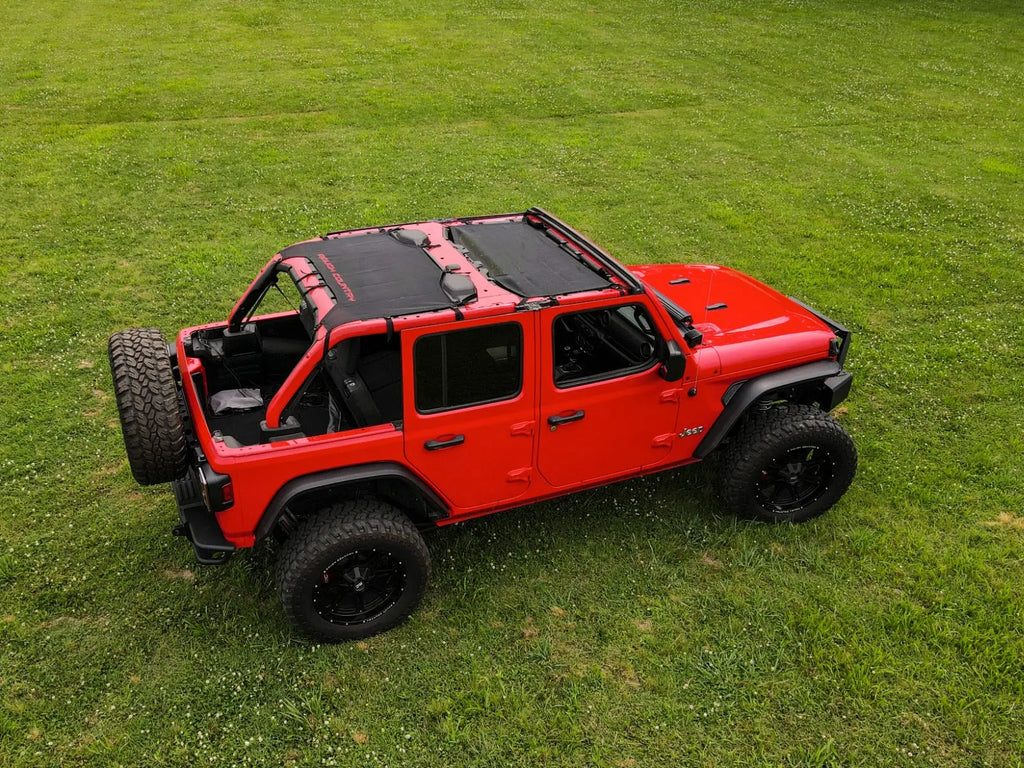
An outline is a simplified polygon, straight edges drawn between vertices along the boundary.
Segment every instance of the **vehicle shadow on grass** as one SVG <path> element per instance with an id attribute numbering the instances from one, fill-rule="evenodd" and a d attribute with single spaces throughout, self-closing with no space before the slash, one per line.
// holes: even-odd
<path id="1" fill-rule="evenodd" d="M 585 491 L 427 532 L 425 538 L 432 557 L 432 578 L 421 610 L 447 615 L 485 603 L 501 593 L 506 601 L 527 603 L 540 587 L 569 590 L 580 578 L 597 579 L 600 572 L 613 572 L 649 555 L 655 549 L 669 564 L 699 561 L 708 550 L 730 546 L 749 524 L 723 513 L 714 488 L 714 466 L 704 463 Z M 297 638 L 280 608 L 273 575 L 280 546 L 275 540 L 264 544 L 236 555 L 219 578 L 217 573 L 206 579 L 208 606 L 195 606 L 195 610 L 222 625 L 254 625 L 275 636 Z"/>

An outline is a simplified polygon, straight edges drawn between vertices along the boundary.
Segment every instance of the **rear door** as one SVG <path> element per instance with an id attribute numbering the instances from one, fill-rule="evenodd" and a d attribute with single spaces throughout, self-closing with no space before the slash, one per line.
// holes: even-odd
<path id="1" fill-rule="evenodd" d="M 535 313 L 521 313 L 513 319 L 456 322 L 444 327 L 403 331 L 404 409 L 405 454 L 413 467 L 455 506 L 466 511 L 513 499 L 528 492 L 533 478 L 532 462 L 536 435 L 536 363 L 534 351 Z"/>
<path id="2" fill-rule="evenodd" d="M 678 409 L 678 387 L 663 380 L 659 373 L 661 336 L 647 306 L 635 296 L 599 309 L 548 308 L 541 312 L 540 426 L 538 472 L 554 487 L 566 487 L 624 474 L 667 461 L 674 442 Z"/>

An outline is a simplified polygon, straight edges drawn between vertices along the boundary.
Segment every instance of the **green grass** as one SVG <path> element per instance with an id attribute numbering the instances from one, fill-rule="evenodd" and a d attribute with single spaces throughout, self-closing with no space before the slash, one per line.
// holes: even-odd
<path id="1" fill-rule="evenodd" d="M 280 2 L 266 7 L 227 1 L 57 3 L 5 1 L 0 86 L 0 761 L 3 766 L 325 766 L 1020 765 L 1024 760 L 1024 568 L 1024 346 L 1019 328 L 1024 292 L 1024 13 L 1015 2 L 532 3 Z M 259 267 L 277 248 L 324 231 L 429 217 L 547 207 L 628 262 L 711 261 L 743 269 L 853 327 L 855 388 L 841 415 L 861 450 L 860 475 L 840 505 L 818 522 L 792 528 L 747 524 L 719 515 L 706 466 L 637 481 L 443 530 L 429 537 L 436 573 L 423 607 L 405 627 L 357 646 L 314 647 L 289 630 L 272 591 L 272 552 L 244 553 L 223 569 L 199 569 L 185 543 L 167 535 L 176 513 L 169 491 L 135 486 L 124 456 L 106 365 L 106 336 L 123 327 L 155 324 L 169 334 L 188 324 L 222 318 Z"/>

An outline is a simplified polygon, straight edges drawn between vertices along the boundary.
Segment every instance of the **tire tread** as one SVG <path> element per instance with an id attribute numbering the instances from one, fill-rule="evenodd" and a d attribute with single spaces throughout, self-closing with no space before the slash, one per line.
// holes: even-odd
<path id="1" fill-rule="evenodd" d="M 139 328 L 117 332 L 109 338 L 108 352 L 117 405 L 125 446 L 133 476 L 143 486 L 173 481 L 182 476 L 187 469 L 185 432 L 179 408 L 177 389 L 167 350 L 167 342 L 159 330 L 152 328 Z"/>
<path id="2" fill-rule="evenodd" d="M 332 505 L 303 521 L 296 532 L 283 543 L 278 559 L 276 585 L 286 615 L 299 630 L 311 637 L 329 641 L 362 639 L 403 623 L 424 595 L 429 577 L 429 550 L 412 521 L 401 511 L 386 503 L 368 499 L 362 499 Z M 303 611 L 304 597 L 302 590 L 310 571 L 320 559 L 361 542 L 389 542 L 407 547 L 425 568 L 424 577 L 414 584 L 408 602 L 409 610 L 365 627 L 345 627 L 339 625 L 328 631 Z"/>
<path id="3" fill-rule="evenodd" d="M 732 438 L 723 458 L 719 481 L 720 495 L 726 508 L 739 516 L 752 517 L 770 522 L 803 522 L 823 514 L 845 493 L 855 474 L 857 462 L 856 448 L 846 430 L 829 414 L 814 406 L 788 403 L 752 413 Z M 771 513 L 756 503 L 753 493 L 753 480 L 778 446 L 791 445 L 810 435 L 828 443 L 837 467 L 836 481 L 823 496 L 805 507 L 785 513 Z"/>

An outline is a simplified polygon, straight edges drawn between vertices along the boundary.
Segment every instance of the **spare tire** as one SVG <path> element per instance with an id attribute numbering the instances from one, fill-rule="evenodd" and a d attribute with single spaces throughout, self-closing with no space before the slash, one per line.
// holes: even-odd
<path id="1" fill-rule="evenodd" d="M 152 485 L 172 481 L 184 475 L 187 469 L 185 433 L 178 402 L 177 389 L 165 339 L 158 329 L 142 328 L 117 332 L 110 337 L 108 347 L 109 359 L 124 442 L 133 477 L 142 485 Z"/>

